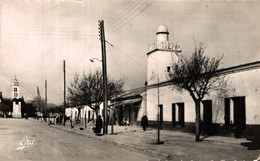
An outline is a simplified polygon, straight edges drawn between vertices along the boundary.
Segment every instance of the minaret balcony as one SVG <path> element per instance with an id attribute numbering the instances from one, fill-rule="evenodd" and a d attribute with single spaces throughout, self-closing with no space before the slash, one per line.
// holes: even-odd
<path id="1" fill-rule="evenodd" d="M 148 54 L 155 50 L 163 50 L 176 52 L 180 52 L 182 51 L 181 48 L 181 44 L 177 42 L 163 41 L 155 41 L 155 42 L 149 45 L 148 48 Z"/>

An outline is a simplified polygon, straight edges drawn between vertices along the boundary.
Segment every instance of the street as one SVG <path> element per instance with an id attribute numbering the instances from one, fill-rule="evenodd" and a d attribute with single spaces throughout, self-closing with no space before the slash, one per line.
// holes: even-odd
<path id="1" fill-rule="evenodd" d="M 112 144 L 91 139 L 85 136 L 75 134 L 52 128 L 43 124 L 39 121 L 20 119 L 0 119 L 0 161 L 18 160 L 22 161 L 41 160 L 51 160 L 68 161 L 72 160 L 76 161 L 81 160 L 90 160 L 88 161 L 97 160 L 108 160 L 119 161 L 123 160 L 128 161 L 139 160 L 137 161 L 146 160 L 158 160 L 158 159 L 150 157 L 144 154 L 133 151 L 128 150 Z"/>

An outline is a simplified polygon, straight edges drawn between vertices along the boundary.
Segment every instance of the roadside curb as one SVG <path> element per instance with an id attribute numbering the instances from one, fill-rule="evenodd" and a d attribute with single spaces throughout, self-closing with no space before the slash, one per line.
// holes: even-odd
<path id="1" fill-rule="evenodd" d="M 239 145 L 241 145 L 241 142 L 228 142 L 221 140 L 207 139 L 203 139 L 202 142 L 209 142 L 223 144 Z M 171 135 L 167 134 L 162 134 L 162 135 L 170 137 L 173 137 Z M 186 141 L 188 140 L 186 139 L 182 139 L 181 137 L 181 140 Z M 154 134 L 153 132 L 149 132 L 147 133 Z M 195 141 L 195 139 L 193 139 L 190 141 Z M 249 141 L 244 141 L 247 142 L 251 142 Z M 195 138 L 195 134 L 194 137 Z"/>
<path id="2" fill-rule="evenodd" d="M 156 151 L 143 148 L 134 146 L 135 145 L 120 143 L 110 140 L 106 138 L 99 137 L 94 135 L 86 134 L 88 133 L 78 131 L 74 129 L 69 129 L 61 127 L 50 125 L 51 129 L 52 128 L 60 129 L 67 132 L 75 133 L 75 134 L 87 136 L 89 138 L 90 138 L 101 141 L 106 142 L 113 143 L 111 144 L 117 145 L 124 148 L 134 151 L 142 151 L 148 154 L 150 154 L 156 157 L 158 157 L 158 155 L 165 158 L 163 159 L 165 160 L 170 160 L 173 158 L 170 155 L 165 153 L 159 152 Z"/>
<path id="3" fill-rule="evenodd" d="M 93 135 L 92 135 L 82 132 L 79 131 L 74 129 L 69 129 L 61 127 L 54 125 L 49 125 L 49 126 L 54 128 L 63 129 L 65 131 L 71 132 L 81 135 L 86 135 L 90 137 L 98 139 L 102 141 L 106 141 L 107 140 L 109 142 L 117 144 L 121 144 L 110 140 L 108 140 L 104 138 Z M 221 144 L 240 145 L 242 144 L 239 142 L 228 142 L 221 140 L 216 140 L 207 139 L 203 140 L 205 142 L 209 142 Z M 171 155 L 163 153 L 161 154 L 167 158 Z M 148 133 L 153 134 L 155 133 L 148 131 L 147 131 Z M 165 134 L 163 135 L 168 136 L 172 137 L 170 136 L 172 135 Z M 126 146 L 132 146 L 130 145 L 122 144 Z M 136 147 L 137 150 L 141 150 L 140 149 L 137 149 L 140 147 Z M 144 149 L 141 151 L 146 151 L 148 150 Z M 244 141 L 247 142 L 251 142 L 249 141 Z M 36 122 L 38 122 L 37 120 Z M 61 124 L 60 126 L 62 126 Z M 159 153 L 158 151 L 157 153 Z"/>

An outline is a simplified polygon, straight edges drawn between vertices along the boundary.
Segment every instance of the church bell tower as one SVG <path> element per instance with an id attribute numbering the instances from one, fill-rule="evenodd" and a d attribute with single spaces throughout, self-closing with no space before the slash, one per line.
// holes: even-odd
<path id="1" fill-rule="evenodd" d="M 12 85 L 12 95 L 11 97 L 13 101 L 13 110 L 12 117 L 19 118 L 21 118 L 21 101 L 19 93 L 19 84 L 16 78 L 15 77 L 14 83 Z"/>

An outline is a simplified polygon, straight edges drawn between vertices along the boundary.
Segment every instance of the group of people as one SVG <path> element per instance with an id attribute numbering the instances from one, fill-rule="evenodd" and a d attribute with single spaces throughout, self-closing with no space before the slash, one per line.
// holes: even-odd
<path id="1" fill-rule="evenodd" d="M 93 130 L 97 136 L 99 136 L 101 132 L 103 122 L 101 116 L 102 115 L 98 115 L 97 119 L 96 120 L 96 125 L 94 129 Z M 141 120 L 141 126 L 142 126 L 144 131 L 146 131 L 146 130 L 148 126 L 148 119 L 146 115 L 144 115 Z"/>

